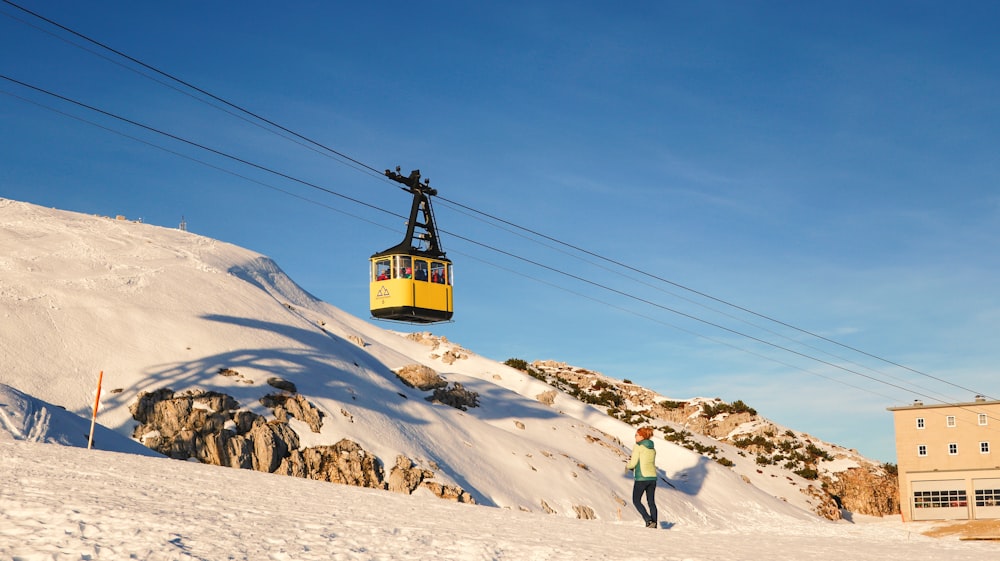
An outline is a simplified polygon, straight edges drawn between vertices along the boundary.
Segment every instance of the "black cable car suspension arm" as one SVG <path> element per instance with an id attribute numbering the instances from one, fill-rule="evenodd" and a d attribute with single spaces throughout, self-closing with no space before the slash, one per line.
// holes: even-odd
<path id="1" fill-rule="evenodd" d="M 399 247 L 422 252 L 431 256 L 444 257 L 444 252 L 441 246 L 438 232 L 435 223 L 432 208 L 429 197 L 437 194 L 436 190 L 429 187 L 429 179 L 425 179 L 421 184 L 420 170 L 412 170 L 409 176 L 400 175 L 400 168 L 398 165 L 395 171 L 385 170 L 385 176 L 404 185 L 403 189 L 414 195 L 407 225 L 407 233 Z M 418 220 L 418 214 L 422 215 L 422 222 Z M 422 229 L 421 234 L 416 231 L 418 227 Z"/>

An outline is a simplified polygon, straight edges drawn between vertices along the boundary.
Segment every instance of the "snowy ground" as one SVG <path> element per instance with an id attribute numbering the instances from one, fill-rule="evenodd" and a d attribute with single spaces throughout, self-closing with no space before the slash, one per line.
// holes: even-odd
<path id="1" fill-rule="evenodd" d="M 587 521 L 564 517 L 452 503 L 424 496 L 412 496 L 186 462 L 17 440 L 0 440 L 0 558 L 18 561 L 140 559 L 150 561 L 183 560 L 377 560 L 400 559 L 505 560 L 606 560 L 610 559 L 822 561 L 833 559 L 893 561 L 934 560 L 965 561 L 1000 559 L 1000 546 L 994 543 L 929 538 L 917 533 L 928 526 L 904 525 L 896 519 L 873 519 L 836 523 L 804 521 L 775 526 L 766 519 L 751 519 L 714 529 L 665 522 L 659 530 L 645 529 L 635 522 Z"/>

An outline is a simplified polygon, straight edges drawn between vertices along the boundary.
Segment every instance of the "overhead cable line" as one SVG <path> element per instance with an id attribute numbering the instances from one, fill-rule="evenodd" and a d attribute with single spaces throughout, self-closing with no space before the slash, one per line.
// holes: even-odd
<path id="1" fill-rule="evenodd" d="M 744 318 L 717 308 L 633 276 L 614 268 L 589 260 L 584 257 L 561 248 L 530 237 L 513 229 L 500 225 L 494 224 L 495 227 L 511 234 L 541 245 L 549 249 L 626 279 L 664 293 L 694 305 L 755 328 L 794 344 L 800 345 L 804 347 L 888 378 L 909 384 L 924 391 L 933 392 L 933 390 L 867 366 L 814 345 L 809 344 Z M 472 212 L 465 212 L 466 206 L 446 200 L 446 207 L 467 216 L 473 216 Z M 949 396 L 945 396 L 950 401 L 957 401 Z M 938 401 L 945 401 L 939 397 Z M 468 209 L 478 213 L 474 209 Z"/>
<path id="2" fill-rule="evenodd" d="M 708 341 L 790 368 L 890 400 L 894 398 L 863 387 L 855 385 L 748 349 L 663 320 L 571 289 L 507 267 L 500 266 L 495 262 L 482 259 L 470 254 L 455 250 L 459 254 L 487 265 L 525 278 L 634 316 L 651 321 Z M 307 202 L 386 229 L 392 229 L 382 224 L 359 216 L 250 177 L 131 135 L 21 96 L 0 89 L 0 92 L 25 102 L 74 120 L 81 122 L 122 137 L 188 160 Z"/>
<path id="3" fill-rule="evenodd" d="M 183 85 L 197 92 L 225 105 L 254 118 L 317 147 L 336 155 L 341 158 L 381 176 L 383 172 L 332 148 L 289 129 L 256 113 L 205 90 L 171 74 L 157 68 L 81 33 L 8 0 L 2 0 L 7 4 L 91 43 L 115 54 L 153 72 Z"/>
<path id="4" fill-rule="evenodd" d="M 935 376 L 920 371 L 856 348 L 794 325 L 725 300 L 621 262 L 601 255 L 581 247 L 560 240 L 537 231 L 516 224 L 496 216 L 462 204 L 439 195 L 440 199 L 470 211 L 559 244 L 642 275 L 649 277 L 708 299 L 736 309 L 807 335 L 827 342 L 888 364 L 966 391 L 981 395 L 981 393 Z"/>
<path id="5" fill-rule="evenodd" d="M 661 318 L 645 314 L 638 311 L 567 288 L 563 285 L 557 284 L 499 265 L 495 262 L 484 260 L 460 251 L 452 250 L 454 252 L 487 265 L 522 277 L 570 294 L 649 321 L 660 324 L 704 340 L 755 356 L 762 359 L 852 388 L 892 401 L 894 398 L 861 386 L 854 385 L 839 379 L 816 372 L 749 349 L 666 321 Z M 938 401 L 945 402 L 937 398 L 932 398 Z"/>
<path id="6" fill-rule="evenodd" d="M 490 250 L 551 271 L 617 294 L 688 318 L 758 342 L 862 377 L 892 387 L 943 403 L 948 403 L 935 397 L 875 378 L 838 365 L 764 340 L 662 305 L 657 303 L 634 296 L 579 276 L 573 275 L 549 266 L 451 232 L 444 231 L 457 238 Z M 229 154 L 134 121 L 28 84 L 1 74 L 1 78 L 67 102 L 161 135 L 232 160 L 327 193 L 336 195 L 356 203 L 402 218 L 402 216 L 382 208 L 341 194 L 326 188 L 301 180 L 289 175 Z M 890 399 L 889 397 L 791 364 L 689 330 L 634 312 L 626 310 L 640 317 L 644 317 L 697 336 L 795 369 Z M 586 296 L 586 298 L 603 303 L 599 300 Z M 205 164 L 216 169 L 221 169 L 207 163 Z M 619 309 L 625 309 L 618 306 L 607 304 Z M 282 192 L 287 193 L 284 189 L 277 189 Z M 308 201 L 309 199 L 293 195 Z M 150 143 L 140 140 L 146 144 Z M 123 135 L 129 138 L 134 137 Z"/>
<path id="7" fill-rule="evenodd" d="M 32 90 L 61 100 L 148 131 L 217 155 L 283 178 L 327 193 L 373 209 L 405 219 L 405 217 L 382 208 L 338 192 L 250 161 L 158 129 L 64 96 L 10 77 L 0 73 L 0 78 Z"/>
<path id="8" fill-rule="evenodd" d="M 624 297 L 730 333 L 782 351 L 892 387 L 936 401 L 942 401 L 937 398 L 845 367 L 728 327 L 623 291 L 557 268 L 464 236 L 441 229 L 441 231 L 462 240 L 489 250 Z M 32 90 L 163 136 L 254 168 L 303 185 L 397 217 L 404 218 L 396 213 L 287 174 L 233 155 L 132 120 L 7 76 L 0 73 L 0 78 Z"/>
<path id="9" fill-rule="evenodd" d="M 840 342 L 755 311 L 637 268 L 536 231 L 449 199 L 439 196 L 439 199 L 486 217 L 626 269 L 692 293 L 821 340 L 911 372 L 972 393 L 981 393 L 971 389 Z M 7 4 L 143 67 L 164 77 L 168 78 L 197 92 L 315 146 L 366 170 L 382 176 L 379 170 L 315 140 L 300 134 L 241 106 L 220 97 L 105 44 L 8 0 L 2 0 Z M 842 360 L 846 359 L 800 342 L 795 342 Z M 751 323 L 754 326 L 789 340 L 789 338 Z M 153 79 L 158 83 L 165 85 L 161 81 Z"/>
<path id="10" fill-rule="evenodd" d="M 250 125 L 278 136 L 323 156 L 330 157 L 329 153 L 323 150 L 299 140 L 284 132 L 266 127 L 258 120 L 198 96 L 165 80 L 148 74 L 85 46 L 10 14 L 3 13 L 3 15 L 43 33 L 121 68 L 210 107 L 223 112 Z M 350 162 L 335 158 L 331 158 L 340 163 L 368 174 L 367 168 L 361 168 Z M 40 18 L 64 29 L 68 29 L 41 16 L 35 15 Z M 5 2 L 21 9 L 28 13 L 31 12 L 4 0 Z M 92 44 L 101 45 L 96 41 L 86 38 Z M 82 37 L 82 34 L 69 30 L 68 31 Z M 372 174 L 377 177 L 382 177 L 382 173 Z"/>
<path id="11" fill-rule="evenodd" d="M 24 102 L 68 118 L 90 125 L 105 131 L 199 164 L 218 171 L 298 199 L 303 201 L 387 230 L 394 230 L 384 224 L 343 210 L 319 201 L 236 172 L 149 141 L 100 124 L 21 96 L 8 91 L 0 90 L 0 92 Z"/>
<path id="12" fill-rule="evenodd" d="M 439 195 L 438 199 L 480 215 L 601 260 L 735 309 L 876 360 L 974 394 L 982 394 L 977 391 L 846 344 L 728 301 L 611 258 L 606 257 L 586 249 L 512 222 Z M 7 4 L 82 39 L 195 91 L 242 113 L 269 125 L 364 169 L 383 177 L 381 171 L 324 144 L 294 131 L 237 104 L 227 100 L 163 70 L 157 68 L 114 48 L 8 0 L 2 0 Z M 842 360 L 848 360 L 836 355 L 819 351 Z M 815 350 L 819 349 L 797 342 Z"/>

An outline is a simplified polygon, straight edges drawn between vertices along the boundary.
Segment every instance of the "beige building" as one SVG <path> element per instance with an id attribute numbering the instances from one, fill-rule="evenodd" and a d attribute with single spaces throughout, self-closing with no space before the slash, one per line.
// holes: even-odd
<path id="1" fill-rule="evenodd" d="M 909 406 L 887 408 L 894 416 L 901 510 L 904 521 L 958 519 L 1000 519 L 1000 401 L 993 401 L 977 396 L 974 402 L 939 405 L 925 405 L 919 401 Z"/>

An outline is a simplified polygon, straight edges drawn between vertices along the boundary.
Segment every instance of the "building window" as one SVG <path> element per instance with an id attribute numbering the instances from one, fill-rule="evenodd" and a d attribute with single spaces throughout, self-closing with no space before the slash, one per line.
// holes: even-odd
<path id="1" fill-rule="evenodd" d="M 958 447 L 957 443 L 949 443 L 948 446 L 948 451 L 949 455 L 957 455 L 958 453 Z"/>
<path id="2" fill-rule="evenodd" d="M 925 427 L 925 422 L 924 418 L 916 418 L 916 428 L 919 429 L 924 429 Z"/>
<path id="3" fill-rule="evenodd" d="M 914 492 L 913 497 L 914 508 L 930 508 L 953 507 L 967 507 L 967 495 L 965 490 L 946 490 L 942 491 L 920 491 Z M 979 492 L 977 490 L 977 502 Z"/>
<path id="4" fill-rule="evenodd" d="M 977 489 L 975 492 L 975 499 L 977 507 L 995 506 L 1000 505 L 1000 489 Z"/>
<path id="5" fill-rule="evenodd" d="M 917 450 L 918 457 L 919 456 L 927 456 L 927 446 L 922 444 L 923 445 L 918 445 Z"/>
<path id="6" fill-rule="evenodd" d="M 987 415 L 983 413 L 979 413 L 981 414 L 978 414 L 978 424 L 981 426 L 985 426 L 988 424 L 987 419 Z"/>
<path id="7" fill-rule="evenodd" d="M 980 449 L 982 454 L 989 454 L 990 452 L 990 446 L 988 441 L 984 441 L 986 442 L 980 442 Z"/>
<path id="8" fill-rule="evenodd" d="M 946 426 L 949 427 L 955 427 L 956 425 L 956 417 L 951 415 L 950 415 L 946 417 Z"/>

